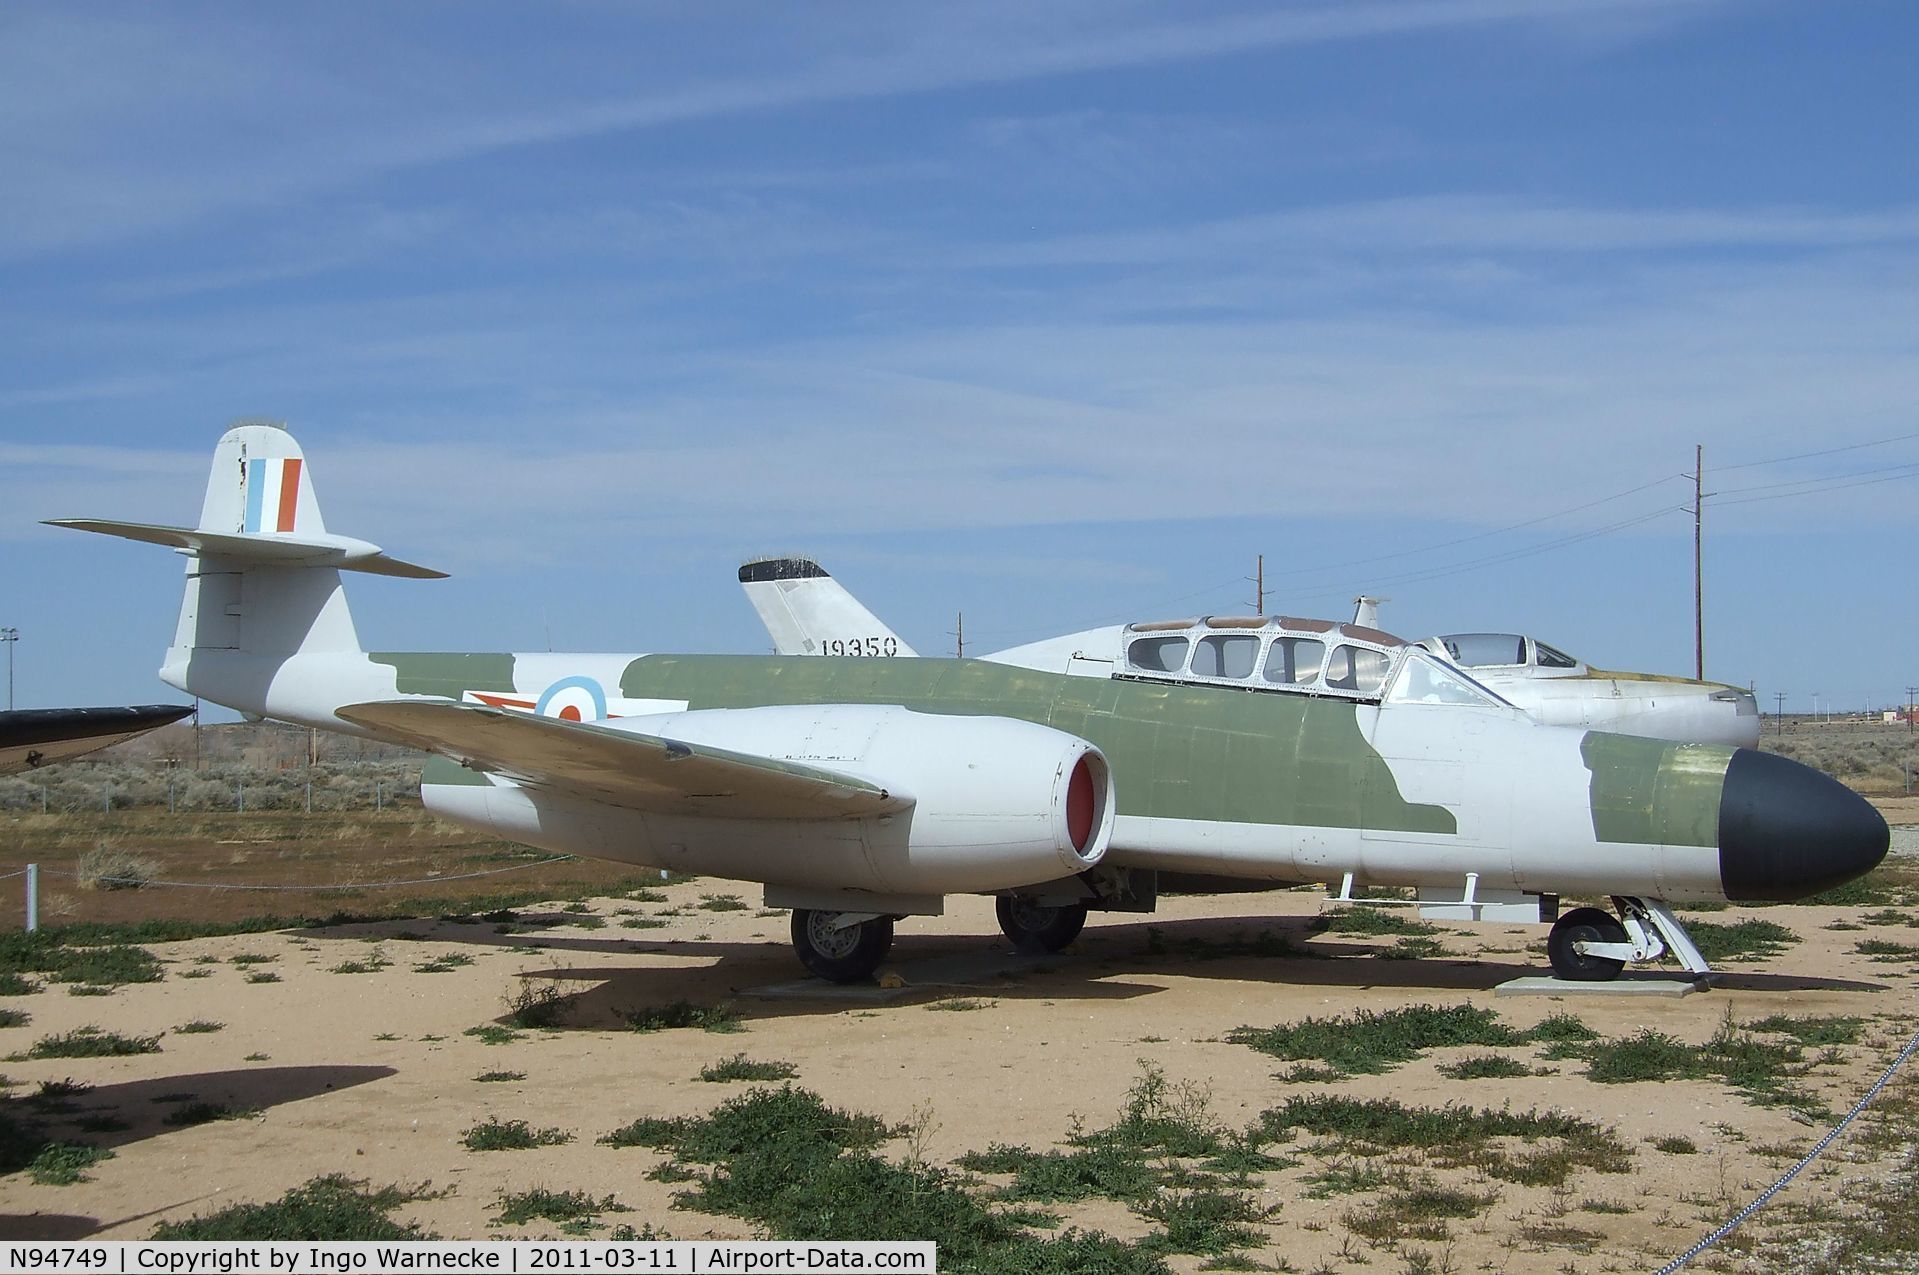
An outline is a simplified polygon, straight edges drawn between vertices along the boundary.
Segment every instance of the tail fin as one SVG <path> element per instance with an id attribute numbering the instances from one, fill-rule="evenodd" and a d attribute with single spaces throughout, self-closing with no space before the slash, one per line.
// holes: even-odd
<path id="1" fill-rule="evenodd" d="M 294 655 L 360 651 L 339 573 L 342 569 L 415 578 L 441 578 L 444 573 L 390 558 L 375 544 L 326 532 L 310 471 L 298 442 L 279 424 L 242 423 L 227 431 L 216 446 L 199 524 L 192 528 L 100 520 L 59 520 L 51 524 L 175 547 L 188 555 L 187 580 L 177 631 L 161 676 L 175 687 L 225 703 L 235 702 L 207 682 L 216 664 L 200 659 L 208 677 L 195 673 L 196 654 L 235 653 L 272 666 Z"/>
<path id="2" fill-rule="evenodd" d="M 796 558 L 773 558 L 750 561 L 740 568 L 738 579 L 781 655 L 913 656 L 917 653 L 814 561 Z"/>

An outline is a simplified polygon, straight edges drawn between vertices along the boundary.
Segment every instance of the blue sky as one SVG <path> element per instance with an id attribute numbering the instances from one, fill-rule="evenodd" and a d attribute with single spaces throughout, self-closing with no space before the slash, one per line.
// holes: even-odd
<path id="1" fill-rule="evenodd" d="M 1356 591 L 1388 593 L 1385 624 L 1403 633 L 1518 627 L 1610 668 L 1691 669 L 1691 448 L 1706 447 L 1708 672 L 1799 708 L 1890 704 L 1919 676 L 1910 565 L 1919 457 L 1918 17 L 1907 4 L 1684 0 L 1353 0 L 1249 6 L 1102 2 L 1037 5 L 9 5 L 0 16 L 0 625 L 17 625 L 20 705 L 167 699 L 154 674 L 177 607 L 179 563 L 161 551 L 37 527 L 59 515 L 192 522 L 214 439 L 237 416 L 284 418 L 306 446 L 330 526 L 456 573 L 448 582 L 354 581 L 362 638 L 393 649 L 764 650 L 732 569 L 759 552 L 813 552 L 924 651 L 948 649 L 959 610 L 974 652 L 1095 623 L 1249 607 L 1254 554 L 1266 554 L 1271 610 L 1340 615 Z"/>

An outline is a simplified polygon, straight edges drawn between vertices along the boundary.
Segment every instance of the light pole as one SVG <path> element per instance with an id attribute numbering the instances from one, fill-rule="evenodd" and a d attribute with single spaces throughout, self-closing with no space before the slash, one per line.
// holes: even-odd
<path id="1" fill-rule="evenodd" d="M 0 641 L 7 644 L 8 662 L 8 677 L 7 706 L 9 712 L 14 710 L 14 645 L 19 641 L 19 630 L 15 627 L 0 628 Z"/>

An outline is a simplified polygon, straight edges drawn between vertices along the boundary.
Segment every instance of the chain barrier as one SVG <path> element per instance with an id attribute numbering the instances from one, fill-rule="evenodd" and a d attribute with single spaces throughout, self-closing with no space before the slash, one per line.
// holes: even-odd
<path id="1" fill-rule="evenodd" d="M 1672 1275 L 1724 1239 L 1788 1185 L 1821 1154 L 1871 1103 L 1915 1052 L 1919 1052 L 1919 1033 L 1916 1033 L 1848 1113 L 1795 1165 L 1724 1224 L 1698 1241 L 1693 1247 L 1658 1270 L 1657 1275 Z"/>

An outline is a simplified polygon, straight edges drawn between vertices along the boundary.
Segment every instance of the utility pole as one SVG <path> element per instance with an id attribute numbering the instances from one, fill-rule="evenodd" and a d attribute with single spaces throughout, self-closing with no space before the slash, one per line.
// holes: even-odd
<path id="1" fill-rule="evenodd" d="M 1783 703 L 1787 693 L 1783 691 L 1777 691 L 1773 694 L 1775 698 L 1775 712 L 1776 734 L 1783 734 Z"/>
<path id="2" fill-rule="evenodd" d="M 1909 734 L 1913 732 L 1914 726 L 1914 712 L 1915 694 L 1919 692 L 1919 687 L 1910 686 L 1906 688 L 1908 696 L 1908 705 L 1907 718 L 1909 730 Z"/>
<path id="3" fill-rule="evenodd" d="M 956 638 L 956 658 L 964 658 L 964 634 L 963 611 L 959 611 L 957 617 L 955 634 Z"/>
<path id="4" fill-rule="evenodd" d="M 14 647 L 19 639 L 19 630 L 15 627 L 0 628 L 0 642 L 4 642 L 7 646 L 8 662 L 8 675 L 7 706 L 9 712 L 14 710 Z"/>
<path id="5" fill-rule="evenodd" d="M 1263 554 L 1258 554 L 1256 558 L 1256 573 L 1252 580 L 1255 584 L 1255 604 L 1253 614 L 1261 616 L 1265 615 L 1263 572 Z"/>
<path id="6" fill-rule="evenodd" d="M 1703 644 L 1703 575 L 1702 571 L 1703 525 L 1703 501 L 1706 495 L 1703 491 L 1703 445 L 1695 444 L 1695 469 L 1691 475 L 1695 480 L 1695 501 L 1690 510 L 1695 515 L 1694 558 L 1695 605 L 1695 678 L 1704 681 Z"/>

